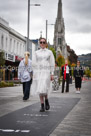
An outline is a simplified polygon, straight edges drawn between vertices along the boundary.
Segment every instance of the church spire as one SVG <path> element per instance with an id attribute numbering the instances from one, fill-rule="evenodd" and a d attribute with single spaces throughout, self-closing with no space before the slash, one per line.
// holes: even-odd
<path id="1" fill-rule="evenodd" d="M 58 9 L 57 18 L 60 19 L 62 18 L 62 2 L 63 1 L 59 0 L 58 5 Z"/>

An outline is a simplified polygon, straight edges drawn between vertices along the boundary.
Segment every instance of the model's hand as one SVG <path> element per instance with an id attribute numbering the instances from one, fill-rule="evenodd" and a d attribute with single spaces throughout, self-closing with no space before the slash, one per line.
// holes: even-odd
<path id="1" fill-rule="evenodd" d="M 50 78 L 51 78 L 51 81 L 54 80 L 54 76 L 52 74 Z"/>

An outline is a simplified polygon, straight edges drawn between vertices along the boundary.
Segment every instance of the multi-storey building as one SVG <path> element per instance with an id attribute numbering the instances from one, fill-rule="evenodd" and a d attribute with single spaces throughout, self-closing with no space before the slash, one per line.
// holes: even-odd
<path id="1" fill-rule="evenodd" d="M 27 48 L 27 38 L 22 35 L 10 27 L 8 22 L 1 18 L 0 19 L 0 52 L 3 51 L 5 55 L 5 66 L 9 68 L 7 69 L 3 72 L 5 76 L 3 76 L 3 79 L 9 80 L 12 79 L 12 74 L 13 76 L 13 78 L 17 78 L 17 68 L 19 64 L 19 63 L 24 57 L 24 53 L 25 51 L 29 51 L 30 52 L 30 56 L 31 60 L 34 52 L 34 51 L 38 49 L 38 42 L 36 43 L 31 40 L 31 42 L 29 39 L 29 44 Z M 13 71 L 12 69 L 11 67 L 13 67 Z M 13 74 L 11 73 L 14 72 Z"/>

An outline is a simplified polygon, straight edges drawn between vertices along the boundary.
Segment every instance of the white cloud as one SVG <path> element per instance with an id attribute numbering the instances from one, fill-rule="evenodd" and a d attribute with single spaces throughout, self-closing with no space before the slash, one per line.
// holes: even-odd
<path id="1" fill-rule="evenodd" d="M 69 31 L 66 35 L 66 40 L 68 45 L 73 49 L 74 49 L 77 54 L 78 55 L 84 53 L 86 54 L 87 53 L 91 52 L 91 35 L 90 34 L 86 34 L 80 33 L 81 34 L 77 33 L 76 34 L 72 33 L 69 33 Z"/>
<path id="2" fill-rule="evenodd" d="M 90 38 L 91 30 L 91 0 L 62 0 L 63 6 L 63 15 L 65 24 L 65 28 L 66 40 L 67 44 L 71 46 L 72 50 L 73 48 L 77 54 L 81 54 L 81 52 L 87 52 L 87 53 L 91 52 L 91 47 L 90 49 L 91 42 Z M 42 31 L 43 35 L 43 37 L 45 37 L 45 33 L 46 19 L 48 20 L 49 24 L 54 24 L 57 16 L 57 8 L 58 0 L 31 0 L 31 4 L 33 4 L 37 3 L 42 5 L 39 7 L 30 7 L 30 38 L 34 39 L 39 38 L 40 34 L 40 31 Z M 4 18 L 5 20 L 9 22 L 10 26 L 11 27 L 25 36 L 27 35 L 27 12 L 28 0 L 0 0 L 0 16 Z M 48 38 L 51 43 L 53 43 L 54 31 L 54 26 L 49 26 L 48 24 Z"/>

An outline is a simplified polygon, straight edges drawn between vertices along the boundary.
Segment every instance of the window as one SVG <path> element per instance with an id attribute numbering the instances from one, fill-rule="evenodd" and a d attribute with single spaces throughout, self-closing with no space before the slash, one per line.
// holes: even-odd
<path id="1" fill-rule="evenodd" d="M 58 38 L 58 44 L 61 44 L 61 38 Z"/>
<path id="2" fill-rule="evenodd" d="M 12 39 L 10 37 L 10 46 L 9 50 L 11 53 L 12 45 Z"/>
<path id="3" fill-rule="evenodd" d="M 22 49 L 21 48 L 22 44 L 20 44 L 20 57 L 22 54 Z"/>
<path id="4" fill-rule="evenodd" d="M 1 49 L 5 48 L 4 47 L 4 36 L 2 34 L 1 41 Z"/>
<path id="5" fill-rule="evenodd" d="M 25 51 L 25 46 L 23 44 L 23 56 Z"/>
<path id="6" fill-rule="evenodd" d="M 15 41 L 14 39 L 13 51 L 13 53 L 17 52 L 15 50 Z"/>
<path id="7" fill-rule="evenodd" d="M 19 43 L 17 41 L 17 52 L 16 52 L 18 55 L 18 47 Z"/>
<path id="8" fill-rule="evenodd" d="M 7 44 L 8 40 L 6 36 L 6 52 L 7 50 L 7 46 L 8 42 Z"/>

